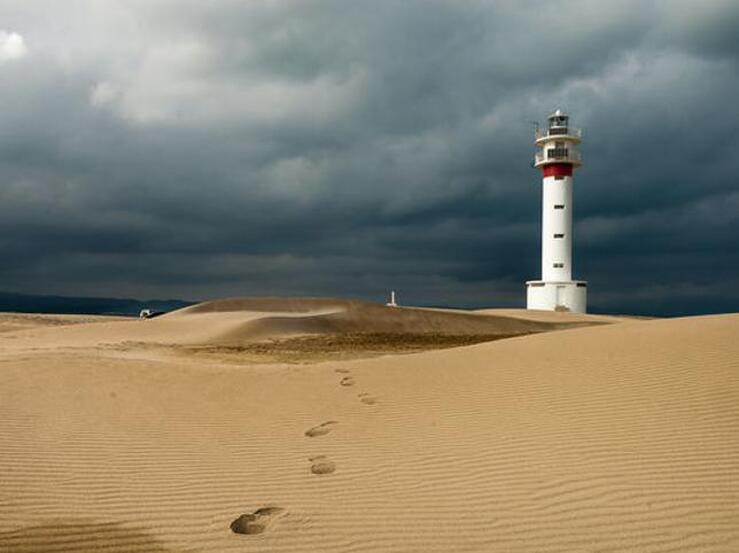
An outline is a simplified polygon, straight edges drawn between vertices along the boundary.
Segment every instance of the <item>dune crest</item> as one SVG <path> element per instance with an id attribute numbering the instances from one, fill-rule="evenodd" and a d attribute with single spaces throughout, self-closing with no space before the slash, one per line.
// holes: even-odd
<path id="1" fill-rule="evenodd" d="M 545 321 L 527 319 L 508 313 L 502 315 L 456 310 L 412 308 L 394 308 L 362 301 L 325 298 L 233 298 L 200 303 L 148 320 L 97 318 L 93 324 L 66 324 L 61 328 L 50 328 L 46 325 L 11 328 L 7 334 L 15 339 L 7 345 L 16 349 L 71 349 L 92 347 L 112 349 L 141 357 L 157 358 L 167 354 L 189 357 L 194 353 L 232 359 L 234 355 L 252 362 L 268 362 L 330 359 L 446 348 L 541 332 L 604 324 L 599 318 L 586 316 L 551 318 Z"/>

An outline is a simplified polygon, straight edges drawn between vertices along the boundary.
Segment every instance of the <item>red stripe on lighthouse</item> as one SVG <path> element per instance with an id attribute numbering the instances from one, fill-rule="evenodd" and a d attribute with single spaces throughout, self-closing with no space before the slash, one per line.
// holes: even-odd
<path id="1" fill-rule="evenodd" d="M 542 169 L 543 175 L 545 177 L 560 176 L 572 176 L 573 172 L 572 165 L 569 164 L 557 163 L 552 164 L 544 165 Z"/>

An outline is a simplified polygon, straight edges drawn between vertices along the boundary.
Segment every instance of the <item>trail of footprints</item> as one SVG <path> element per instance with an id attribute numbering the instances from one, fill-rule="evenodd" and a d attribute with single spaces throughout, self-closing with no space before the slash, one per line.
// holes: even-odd
<path id="1" fill-rule="evenodd" d="M 311 464 L 310 468 L 311 474 L 320 475 L 332 474 L 336 469 L 336 464 L 324 455 L 319 455 L 308 458 Z M 311 428 L 304 432 L 305 437 L 314 438 L 329 434 L 338 421 L 327 421 Z M 354 386 L 356 382 L 349 369 L 343 368 L 338 368 L 334 371 L 341 376 L 339 383 L 340 387 L 349 387 Z M 379 398 L 364 392 L 356 395 L 362 403 L 366 405 L 374 405 L 378 403 Z"/>
<path id="2" fill-rule="evenodd" d="M 339 368 L 334 371 L 339 374 L 344 375 L 341 379 L 339 383 L 341 386 L 346 387 L 354 386 L 356 382 L 349 369 Z M 357 395 L 361 402 L 368 405 L 373 405 L 379 402 L 379 398 L 370 394 L 364 392 Z"/>
<path id="3" fill-rule="evenodd" d="M 288 513 L 284 508 L 273 506 L 268 506 L 257 509 L 253 512 L 243 514 L 231 522 L 230 527 L 233 533 L 248 535 L 261 534 L 268 530 L 272 524 Z M 316 455 L 308 458 L 310 465 L 310 472 L 315 475 L 330 475 L 336 471 L 336 464 L 324 455 Z M 303 435 L 308 438 L 317 438 L 329 434 L 339 422 L 330 420 L 307 429 Z M 355 385 L 355 380 L 349 369 L 339 368 L 334 371 L 342 376 L 339 382 L 340 387 L 350 387 Z M 378 397 L 363 392 L 356 395 L 361 403 L 370 406 L 378 403 Z"/>

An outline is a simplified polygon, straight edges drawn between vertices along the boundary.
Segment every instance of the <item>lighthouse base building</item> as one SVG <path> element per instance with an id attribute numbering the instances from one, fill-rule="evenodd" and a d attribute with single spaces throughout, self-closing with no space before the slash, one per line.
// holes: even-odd
<path id="1" fill-rule="evenodd" d="M 558 110 L 548 117 L 548 128 L 542 131 L 537 130 L 536 144 L 539 149 L 534 160 L 534 166 L 542 171 L 542 280 L 527 281 L 527 309 L 559 311 L 586 312 L 587 296 L 587 285 L 586 281 L 572 280 L 572 241 L 573 227 L 572 223 L 573 173 L 582 163 L 580 154 L 575 147 L 581 142 L 581 129 L 570 129 L 567 115 Z"/>
<path id="2" fill-rule="evenodd" d="M 538 281 L 526 281 L 527 291 L 527 309 L 578 312 L 576 313 L 586 313 L 587 297 L 587 283 L 583 281 Z"/>

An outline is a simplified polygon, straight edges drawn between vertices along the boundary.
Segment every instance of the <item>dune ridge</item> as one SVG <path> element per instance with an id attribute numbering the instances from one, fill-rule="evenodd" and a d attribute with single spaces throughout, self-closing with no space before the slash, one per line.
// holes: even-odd
<path id="1" fill-rule="evenodd" d="M 207 302 L 179 310 L 166 316 L 179 319 L 205 313 L 260 313 L 264 315 L 250 320 L 218 338 L 224 344 L 251 341 L 256 338 L 289 336 L 313 334 L 370 333 L 413 333 L 515 335 L 603 323 L 599 318 L 572 314 L 569 318 L 563 317 L 542 321 L 525 319 L 513 315 L 517 310 L 511 310 L 503 315 L 489 312 L 414 308 L 393 308 L 364 301 L 327 298 L 234 298 Z"/>
<path id="2" fill-rule="evenodd" d="M 206 302 L 185 308 L 148 320 L 110 318 L 107 322 L 102 316 L 94 320 L 94 324 L 67 324 L 57 329 L 38 321 L 37 329 L 29 327 L 23 332 L 9 332 L 6 346 L 17 350 L 98 348 L 122 351 L 141 357 L 159 356 L 157 348 L 180 352 L 182 357 L 188 357 L 197 349 L 198 353 L 230 354 L 233 347 L 242 355 L 251 354 L 250 361 L 296 360 L 303 354 L 313 359 L 323 350 L 354 349 L 364 354 L 441 348 L 514 336 L 604 323 L 596 317 L 580 316 L 543 321 L 529 320 L 521 317 L 449 310 L 410 308 L 394 308 L 362 301 L 325 298 L 233 298 Z M 344 336 L 342 345 L 319 340 L 289 340 L 299 337 L 331 337 Z M 260 343 L 269 343 L 270 347 L 245 347 Z M 407 348 L 403 343 L 417 343 L 418 347 Z"/>
<path id="3" fill-rule="evenodd" d="M 13 553 L 70 551 L 143 552 L 441 551 L 712 553 L 734 553 L 739 544 L 739 315 L 621 323 L 533 335 L 449 350 L 307 366 L 226 367 L 216 364 L 183 365 L 169 356 L 149 361 L 99 355 L 97 347 L 66 352 L 0 350 L 0 550 Z M 259 509 L 280 509 L 279 515 L 255 535 L 236 535 L 229 527 L 242 514 L 265 512 Z"/>

